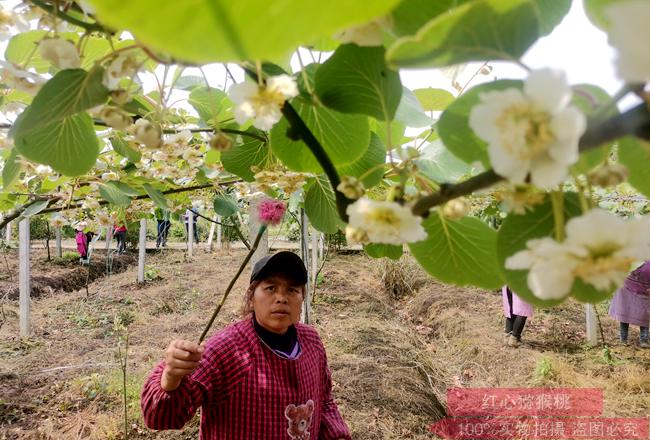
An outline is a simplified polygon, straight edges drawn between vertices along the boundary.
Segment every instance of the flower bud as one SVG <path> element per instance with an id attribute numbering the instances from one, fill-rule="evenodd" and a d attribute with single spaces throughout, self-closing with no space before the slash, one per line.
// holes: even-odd
<path id="1" fill-rule="evenodd" d="M 337 187 L 337 190 L 345 195 L 349 199 L 356 200 L 364 195 L 365 191 L 363 184 L 356 177 L 350 176 L 343 176 L 340 183 Z"/>
<path id="2" fill-rule="evenodd" d="M 416 159 L 420 157 L 420 153 L 416 148 L 412 147 L 407 147 L 405 150 L 406 153 L 406 157 L 409 159 Z"/>
<path id="3" fill-rule="evenodd" d="M 101 176 L 101 179 L 105 181 L 115 181 L 119 180 L 119 178 L 118 174 L 112 171 L 108 171 L 110 172 L 103 173 Z"/>
<path id="4" fill-rule="evenodd" d="M 148 147 L 152 148 L 156 148 L 160 145 L 161 141 L 161 133 L 160 129 L 155 126 L 149 121 L 145 119 L 139 119 L 135 124 L 134 135 L 137 141 L 143 144 Z"/>
<path id="5" fill-rule="evenodd" d="M 369 243 L 370 240 L 366 231 L 360 228 L 355 228 L 349 225 L 345 229 L 346 240 L 350 243 L 355 243 L 364 244 Z"/>
<path id="6" fill-rule="evenodd" d="M 129 93 L 124 89 L 119 89 L 111 91 L 110 95 L 113 102 L 118 105 L 123 105 L 130 101 L 131 97 Z"/>
<path id="7" fill-rule="evenodd" d="M 113 128 L 120 130 L 125 130 L 131 125 L 132 121 L 130 117 L 126 113 L 115 107 L 107 106 L 102 109 L 98 117 L 103 120 L 107 125 Z"/>
<path id="8" fill-rule="evenodd" d="M 45 38 L 39 44 L 39 49 L 42 58 L 50 62 L 57 67 L 61 69 L 74 69 L 80 67 L 80 58 L 76 46 L 70 41 L 59 38 Z"/>
<path id="9" fill-rule="evenodd" d="M 594 185 L 604 187 L 615 186 L 625 181 L 628 176 L 628 171 L 625 166 L 618 164 L 606 164 L 592 171 L 588 176 L 590 183 Z"/>
<path id="10" fill-rule="evenodd" d="M 210 138 L 209 142 L 209 146 L 213 149 L 220 151 L 226 151 L 232 148 L 233 142 L 231 138 L 222 132 L 219 132 Z"/>
<path id="11" fill-rule="evenodd" d="M 463 218 L 467 213 L 469 209 L 469 204 L 466 198 L 461 197 L 449 201 L 444 205 L 443 210 L 443 214 L 447 219 L 457 220 Z"/>

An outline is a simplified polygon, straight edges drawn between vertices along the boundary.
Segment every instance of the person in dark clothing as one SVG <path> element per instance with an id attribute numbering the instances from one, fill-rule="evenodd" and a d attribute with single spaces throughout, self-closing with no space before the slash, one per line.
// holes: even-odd
<path id="1" fill-rule="evenodd" d="M 114 235 L 117 241 L 118 246 L 117 253 L 126 253 L 126 240 L 127 228 L 123 223 L 122 225 L 116 226 L 114 230 Z"/>
<path id="2" fill-rule="evenodd" d="M 155 217 L 157 222 L 157 233 L 156 248 L 163 247 L 167 246 L 167 239 L 169 230 L 171 226 L 170 215 L 169 210 L 164 209 L 160 208 L 156 208 L 154 212 Z"/>

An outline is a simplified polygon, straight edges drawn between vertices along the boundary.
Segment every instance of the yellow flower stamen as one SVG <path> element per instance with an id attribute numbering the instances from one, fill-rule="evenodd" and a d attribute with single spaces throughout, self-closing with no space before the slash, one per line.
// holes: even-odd
<path id="1" fill-rule="evenodd" d="M 509 107 L 497 118 L 496 123 L 500 130 L 505 135 L 502 139 L 504 149 L 524 160 L 532 159 L 547 150 L 548 146 L 556 139 L 554 134 L 550 127 L 551 116 L 546 111 L 541 111 L 531 104 L 527 103 L 520 103 Z M 524 149 L 515 141 L 523 139 L 527 148 Z M 512 136 L 513 132 L 520 136 Z"/>

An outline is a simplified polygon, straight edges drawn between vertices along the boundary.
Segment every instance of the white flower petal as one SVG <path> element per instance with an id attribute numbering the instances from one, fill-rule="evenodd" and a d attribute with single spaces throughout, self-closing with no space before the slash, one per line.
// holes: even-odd
<path id="1" fill-rule="evenodd" d="M 397 245 L 410 242 L 420 241 L 426 238 L 426 233 L 421 224 L 421 218 L 416 216 L 406 207 L 402 206 L 395 202 L 375 201 L 362 197 L 352 204 L 348 206 L 349 224 L 351 228 L 365 231 L 370 241 L 376 243 L 393 244 Z"/>
<path id="2" fill-rule="evenodd" d="M 572 106 L 561 110 L 555 115 L 551 121 L 551 128 L 555 136 L 556 141 L 550 145 L 548 151 L 550 156 L 557 161 L 570 165 L 576 163 L 579 157 L 579 140 L 586 130 L 586 117 L 580 110 Z"/>
<path id="3" fill-rule="evenodd" d="M 562 163 L 558 163 L 549 157 L 544 155 L 533 160 L 531 164 L 531 183 L 540 188 L 549 189 L 562 183 L 568 176 L 568 166 Z"/>
<path id="4" fill-rule="evenodd" d="M 574 281 L 570 260 L 560 259 L 554 260 L 546 260 L 536 263 L 529 273 L 527 279 L 529 287 L 535 296 L 542 299 L 560 299 L 566 297 L 569 293 Z"/>
<path id="5" fill-rule="evenodd" d="M 487 104 L 477 104 L 472 109 L 469 116 L 469 127 L 475 132 L 477 136 L 486 141 L 491 142 L 499 139 L 500 134 L 496 122 L 496 116 L 494 106 Z"/>
<path id="6" fill-rule="evenodd" d="M 579 217 L 574 217 L 567 222 L 565 229 L 567 237 L 565 242 L 570 245 L 581 247 L 594 247 L 601 243 L 619 243 L 622 245 L 627 239 L 625 232 L 626 224 L 621 218 L 602 209 L 596 208 Z"/>
<path id="7" fill-rule="evenodd" d="M 495 172 L 500 175 L 515 183 L 524 183 L 525 179 L 528 174 L 530 167 L 530 161 L 520 159 L 515 156 L 510 154 L 498 143 L 491 143 L 488 147 L 488 156 Z"/>
<path id="8" fill-rule="evenodd" d="M 650 15 L 650 2 L 645 0 L 615 2 L 606 9 L 605 13 L 611 24 L 608 37 L 610 44 L 618 50 L 617 64 L 619 76 L 628 82 L 637 83 L 643 83 L 650 79 L 650 53 L 647 49 L 647 44 L 641 43 L 650 41 L 650 27 L 648 23 Z"/>
<path id="9" fill-rule="evenodd" d="M 286 99 L 290 99 L 298 95 L 299 92 L 296 81 L 289 75 L 284 74 L 282 75 L 274 76 L 267 79 L 267 89 L 272 92 L 276 91 L 282 94 Z"/>
<path id="10" fill-rule="evenodd" d="M 530 73 L 524 84 L 524 93 L 540 108 L 551 114 L 554 114 L 565 106 L 570 102 L 572 94 L 571 89 L 567 81 L 566 76 L 563 71 L 547 68 L 535 70 Z"/>
<path id="11" fill-rule="evenodd" d="M 231 100 L 236 104 L 240 104 L 254 96 L 258 93 L 258 85 L 250 82 L 242 82 L 244 83 L 233 84 L 229 89 L 228 94 Z"/>
<path id="12" fill-rule="evenodd" d="M 522 250 L 511 256 L 506 259 L 505 264 L 505 268 L 513 270 L 526 269 L 530 269 L 536 260 L 536 259 L 533 253 L 529 250 Z"/>

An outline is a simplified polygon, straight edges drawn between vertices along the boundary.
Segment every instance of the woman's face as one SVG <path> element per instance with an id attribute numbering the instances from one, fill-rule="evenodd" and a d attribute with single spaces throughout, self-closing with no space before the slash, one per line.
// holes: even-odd
<path id="1" fill-rule="evenodd" d="M 298 284 L 287 277 L 283 273 L 274 274 L 263 280 L 257 286 L 251 299 L 252 307 L 259 324 L 266 329 L 275 333 L 284 334 L 291 325 L 299 321 L 302 307 L 304 291 L 304 285 Z"/>

